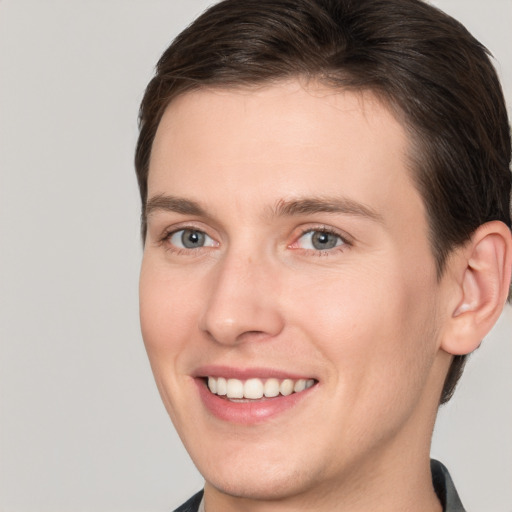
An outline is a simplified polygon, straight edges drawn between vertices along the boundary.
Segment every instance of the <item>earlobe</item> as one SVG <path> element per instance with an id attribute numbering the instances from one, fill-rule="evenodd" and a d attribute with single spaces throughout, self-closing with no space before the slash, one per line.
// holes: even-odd
<path id="1" fill-rule="evenodd" d="M 512 267 L 512 236 L 510 230 L 504 223 L 497 221 L 492 221 L 481 226 L 476 230 L 471 239 L 457 255 L 454 262 L 457 267 L 455 274 L 460 276 L 457 285 L 457 303 L 453 310 L 441 343 L 441 348 L 447 352 L 454 355 L 468 354 L 477 348 L 499 318 L 509 292 Z"/>

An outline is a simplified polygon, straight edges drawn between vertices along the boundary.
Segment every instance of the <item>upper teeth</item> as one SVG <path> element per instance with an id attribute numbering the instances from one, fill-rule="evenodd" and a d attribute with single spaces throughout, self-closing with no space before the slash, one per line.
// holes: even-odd
<path id="1" fill-rule="evenodd" d="M 244 381 L 237 379 L 228 379 L 221 377 L 208 377 L 208 387 L 212 393 L 232 399 L 259 399 L 263 397 L 275 397 L 280 394 L 286 396 L 296 392 L 304 391 L 314 385 L 315 381 L 312 379 L 300 379 L 296 380 L 288 379 L 280 380 L 273 378 L 269 378 L 264 381 L 258 378 L 252 378 Z"/>

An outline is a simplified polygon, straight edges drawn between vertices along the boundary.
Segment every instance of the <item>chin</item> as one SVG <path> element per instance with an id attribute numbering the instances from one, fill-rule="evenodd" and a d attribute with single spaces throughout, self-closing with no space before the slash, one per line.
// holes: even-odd
<path id="1" fill-rule="evenodd" d="M 315 474 L 321 472 L 326 456 L 303 449 L 312 442 L 299 435 L 293 435 L 287 428 L 284 436 L 280 427 L 277 432 L 269 425 L 251 428 L 232 426 L 223 428 L 219 431 L 210 425 L 203 425 L 198 420 L 202 436 L 185 428 L 182 438 L 194 463 L 208 484 L 222 493 L 241 498 L 261 500 L 279 500 L 304 491 L 316 480 Z"/>
<path id="2" fill-rule="evenodd" d="M 219 472 L 217 468 L 213 468 L 210 472 L 209 468 L 204 471 L 200 469 L 207 483 L 221 493 L 242 499 L 265 501 L 277 501 L 289 498 L 293 496 L 305 493 L 307 489 L 314 486 L 312 475 L 307 470 L 305 466 L 301 469 L 284 468 L 280 465 L 269 467 L 251 466 L 250 461 L 245 471 L 233 471 L 226 468 Z"/>

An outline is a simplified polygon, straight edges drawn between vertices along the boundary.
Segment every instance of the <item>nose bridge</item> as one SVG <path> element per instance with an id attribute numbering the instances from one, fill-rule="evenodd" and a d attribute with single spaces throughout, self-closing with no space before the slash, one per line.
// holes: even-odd
<path id="1" fill-rule="evenodd" d="M 228 251 L 216 264 L 209 294 L 199 327 L 219 343 L 226 344 L 234 344 L 250 338 L 249 334 L 263 336 L 274 336 L 279 333 L 282 328 L 282 318 L 279 310 L 278 297 L 275 292 L 276 272 L 271 262 L 261 254 L 257 256 L 249 251 L 241 249 Z"/>

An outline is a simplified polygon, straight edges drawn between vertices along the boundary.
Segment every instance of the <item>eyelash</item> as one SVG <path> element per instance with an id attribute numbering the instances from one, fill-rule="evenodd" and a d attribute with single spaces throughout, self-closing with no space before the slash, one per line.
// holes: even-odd
<path id="1" fill-rule="evenodd" d="M 333 256 L 333 255 L 344 251 L 352 245 L 352 243 L 347 236 L 328 226 L 314 226 L 303 229 L 292 244 L 289 244 L 288 247 L 298 251 L 303 251 L 309 255 L 318 256 Z M 303 237 L 309 233 L 321 233 L 336 236 L 342 243 L 329 249 L 304 249 L 300 247 L 292 247 Z"/>
<path id="2" fill-rule="evenodd" d="M 302 229 L 293 243 L 287 245 L 287 248 L 294 250 L 301 251 L 309 255 L 318 256 L 330 256 L 339 252 L 343 252 L 353 244 L 346 236 L 335 230 L 326 226 L 315 226 Z M 192 225 L 185 225 L 178 228 L 174 227 L 166 231 L 159 240 L 160 245 L 166 245 L 166 250 L 178 255 L 195 256 L 200 256 L 205 249 L 218 246 L 218 241 L 216 246 L 211 245 L 194 248 L 182 248 L 174 245 L 170 241 L 173 236 L 182 231 L 194 231 L 203 234 L 215 242 L 215 239 L 209 236 L 204 230 Z M 328 249 L 306 249 L 299 247 L 294 247 L 302 237 L 310 233 L 319 233 L 331 235 L 337 237 L 341 242 L 341 244 Z"/>
<path id="3" fill-rule="evenodd" d="M 174 226 L 165 231 L 157 242 L 159 245 L 164 247 L 166 251 L 179 256 L 183 255 L 188 257 L 201 256 L 204 251 L 212 247 L 211 245 L 202 246 L 194 248 L 179 247 L 171 242 L 172 237 L 181 232 L 189 231 L 192 232 L 200 233 L 212 240 L 218 245 L 213 238 L 208 235 L 205 230 L 193 225 L 185 225 L 178 227 Z"/>

